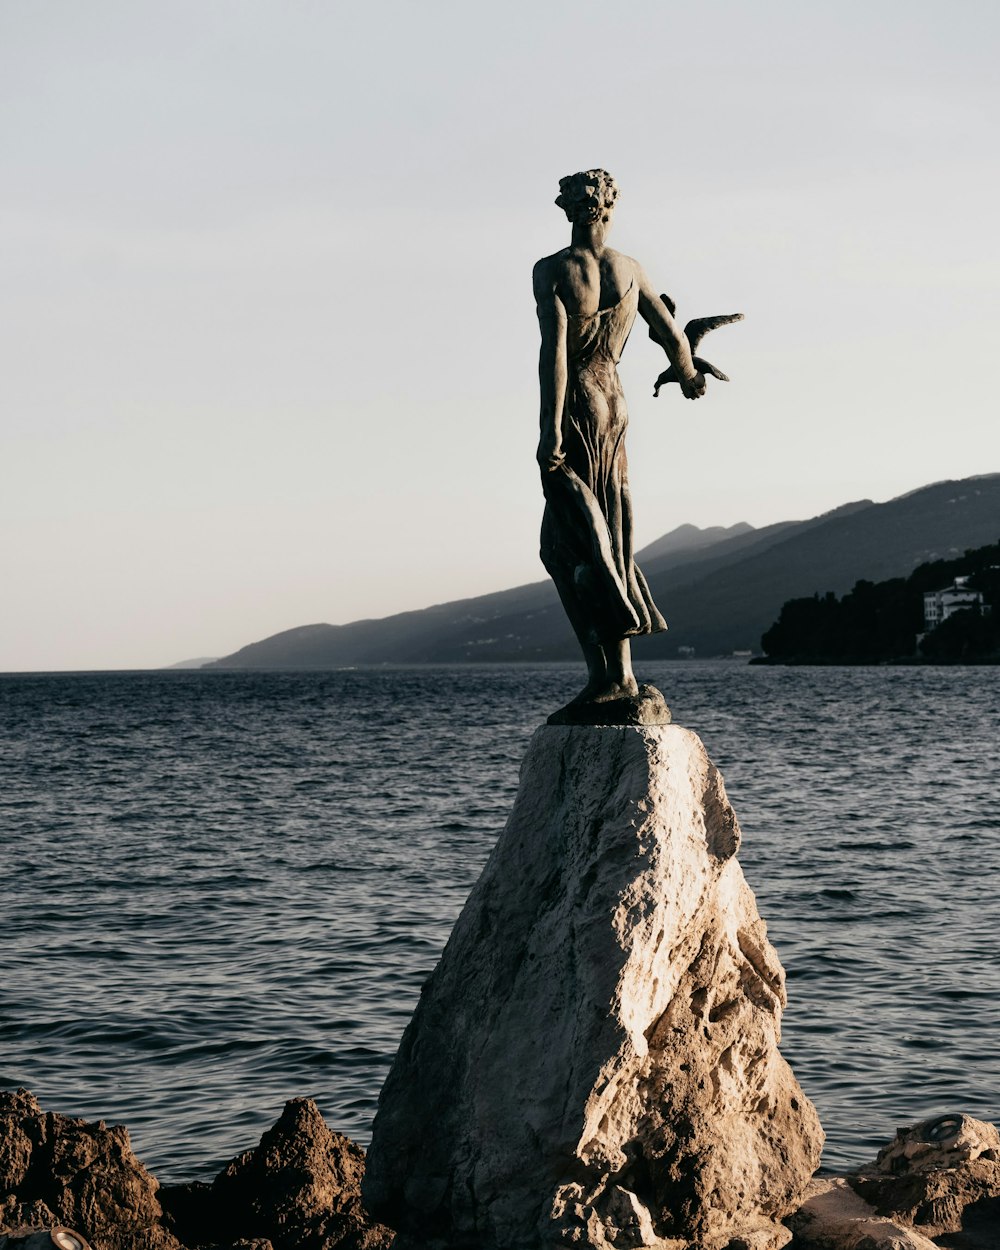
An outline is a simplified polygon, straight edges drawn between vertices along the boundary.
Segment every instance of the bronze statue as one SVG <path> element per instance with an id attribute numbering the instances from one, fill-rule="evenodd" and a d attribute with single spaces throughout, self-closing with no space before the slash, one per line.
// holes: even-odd
<path id="1" fill-rule="evenodd" d="M 556 201 L 573 225 L 570 246 L 536 263 L 532 277 L 541 333 L 539 371 L 541 402 L 538 458 L 546 501 L 541 534 L 541 558 L 554 583 L 587 662 L 588 682 L 578 697 L 550 719 L 554 723 L 665 723 L 671 716 L 658 690 L 638 684 L 632 670 L 629 637 L 667 629 L 633 556 L 632 513 L 624 440 L 628 414 L 616 367 L 638 311 L 650 327 L 650 336 L 664 348 L 671 364 L 656 386 L 677 380 L 686 399 L 699 399 L 706 391 L 705 371 L 725 380 L 725 375 L 693 354 L 687 336 L 674 322 L 672 301 L 656 294 L 638 262 L 605 246 L 619 191 L 610 173 L 596 168 L 563 178 Z M 737 314 L 689 322 L 694 345 L 709 329 L 741 317 Z"/>

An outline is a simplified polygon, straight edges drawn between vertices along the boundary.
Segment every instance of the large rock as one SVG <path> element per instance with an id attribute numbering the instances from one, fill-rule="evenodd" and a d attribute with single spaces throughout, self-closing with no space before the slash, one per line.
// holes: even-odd
<path id="1" fill-rule="evenodd" d="M 785 979 L 736 859 L 740 832 L 721 779 L 696 735 L 677 726 L 609 728 L 542 727 L 528 749 L 511 818 L 462 913 L 406 1031 L 380 1100 L 362 1193 L 371 1212 L 402 1232 L 396 1245 L 425 1244 L 503 1250 L 557 1245 L 772 1250 L 791 1236 L 778 1221 L 795 1207 L 818 1161 L 823 1137 L 816 1113 L 777 1050 Z"/>
<path id="2" fill-rule="evenodd" d="M 229 1237 L 268 1238 L 275 1250 L 385 1250 L 393 1239 L 390 1230 L 370 1224 L 361 1202 L 360 1187 L 365 1165 L 365 1152 L 347 1137 L 329 1130 L 314 1100 L 302 1098 L 289 1101 L 276 1125 L 264 1134 L 258 1146 L 233 1160 L 211 1185 L 211 1203 L 225 1224 Z"/>
<path id="3" fill-rule="evenodd" d="M 241 1246 L 258 1250 L 387 1250 L 393 1236 L 390 1230 L 371 1224 L 361 1204 L 360 1184 L 365 1164 L 364 1151 L 344 1135 L 330 1131 L 314 1100 L 303 1098 L 289 1100 L 276 1124 L 263 1135 L 258 1146 L 232 1160 L 211 1185 L 199 1184 L 163 1188 L 163 1203 L 173 1231 L 191 1248 Z"/>
<path id="4" fill-rule="evenodd" d="M 855 1191 L 865 1199 L 879 1215 L 892 1218 L 932 1238 L 954 1233 L 964 1233 L 963 1247 L 981 1246 L 993 1250 L 1000 1246 L 1000 1133 L 994 1125 L 960 1114 L 941 1116 L 898 1129 L 895 1139 L 880 1151 L 876 1160 L 848 1178 Z"/>
<path id="5" fill-rule="evenodd" d="M 33 1096 L 24 1089 L 0 1092 L 0 1229 L 68 1227 L 83 1234 L 95 1250 L 182 1250 L 175 1238 L 160 1225 L 161 1209 L 157 1195 L 158 1183 L 132 1153 L 127 1129 L 43 1111 Z"/>

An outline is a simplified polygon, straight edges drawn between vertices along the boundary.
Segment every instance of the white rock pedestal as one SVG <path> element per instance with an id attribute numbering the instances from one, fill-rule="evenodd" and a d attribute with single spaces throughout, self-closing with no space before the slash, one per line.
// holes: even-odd
<path id="1" fill-rule="evenodd" d="M 791 1236 L 778 1221 L 794 1208 L 818 1162 L 823 1136 L 815 1111 L 777 1050 L 785 978 L 735 856 L 741 834 L 720 777 L 695 733 L 671 725 L 651 727 L 542 727 L 531 740 L 512 814 L 427 984 L 381 1094 L 362 1194 L 371 1214 L 400 1232 L 396 1245 L 515 1250 L 573 1245 L 711 1250 L 775 1250 Z"/>

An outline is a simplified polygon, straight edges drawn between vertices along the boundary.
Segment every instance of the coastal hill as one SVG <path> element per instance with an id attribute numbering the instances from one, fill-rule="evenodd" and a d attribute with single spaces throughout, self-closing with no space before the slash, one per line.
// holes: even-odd
<path id="1" fill-rule="evenodd" d="M 967 549 L 995 542 L 1000 534 L 1000 473 L 929 485 L 882 504 L 861 500 L 808 520 L 782 522 L 755 530 L 743 524 L 716 532 L 681 526 L 637 554 L 655 598 L 670 624 L 668 633 L 636 640 L 636 658 L 676 658 L 679 647 L 693 647 L 701 657 L 759 648 L 762 633 L 773 623 L 786 599 L 817 593 L 845 593 L 860 579 L 880 580 L 909 574 L 924 561 L 960 556 Z M 551 584 L 548 580 L 477 597 L 346 625 L 312 624 L 281 632 L 205 666 L 209 669 L 305 670 L 364 664 L 495 662 L 575 659 L 579 652 Z"/>
<path id="2" fill-rule="evenodd" d="M 1000 612 L 993 613 L 991 605 L 1000 604 L 1000 541 L 969 551 L 954 560 L 937 560 L 920 565 L 908 578 L 896 577 L 878 583 L 863 579 L 839 600 L 834 593 L 791 599 L 784 604 L 777 621 L 761 638 L 766 657 L 756 657 L 754 663 L 859 664 L 914 662 L 918 655 L 933 663 L 1000 663 Z M 948 605 L 953 610 L 930 628 L 925 620 L 925 594 L 955 586 L 959 578 L 965 599 Z"/>
<path id="3" fill-rule="evenodd" d="M 636 553 L 641 562 L 647 563 L 653 559 L 682 552 L 692 552 L 701 550 L 730 538 L 754 532 L 754 527 L 742 521 L 729 527 L 717 526 L 702 528 L 689 524 L 682 524 Z"/>

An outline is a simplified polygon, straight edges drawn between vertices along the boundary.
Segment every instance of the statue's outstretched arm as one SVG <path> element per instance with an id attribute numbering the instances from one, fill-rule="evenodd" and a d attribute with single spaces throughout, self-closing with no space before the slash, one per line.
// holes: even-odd
<path id="1" fill-rule="evenodd" d="M 533 278 L 536 303 L 541 335 L 539 362 L 540 408 L 540 435 L 537 454 L 538 462 L 543 471 L 553 471 L 565 460 L 562 445 L 562 420 L 567 384 L 567 353 L 566 349 L 567 321 L 565 308 L 555 289 L 554 276 L 545 261 L 540 261 L 535 267 Z"/>
<path id="2" fill-rule="evenodd" d="M 638 311 L 650 328 L 651 337 L 656 339 L 664 349 L 678 377 L 682 390 L 687 398 L 698 398 L 705 393 L 706 387 L 705 379 L 694 363 L 690 346 L 684 333 L 678 325 L 667 306 L 655 291 L 641 267 L 637 263 L 636 274 L 639 290 Z"/>

